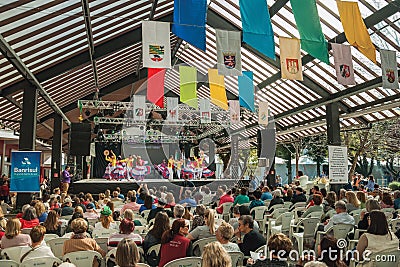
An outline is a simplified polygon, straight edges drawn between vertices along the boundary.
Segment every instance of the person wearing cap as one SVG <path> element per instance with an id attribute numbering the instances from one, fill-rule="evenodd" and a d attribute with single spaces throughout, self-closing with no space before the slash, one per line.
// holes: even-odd
<path id="1" fill-rule="evenodd" d="M 156 208 L 151 210 L 147 218 L 147 222 L 148 222 L 154 218 L 158 214 L 156 213 L 163 211 L 161 212 L 166 212 L 168 216 L 172 218 L 173 216 L 173 214 L 171 210 L 166 210 L 165 207 L 167 205 L 167 201 L 163 198 L 159 198 L 158 201 L 157 206 Z"/>
<path id="2" fill-rule="evenodd" d="M 95 229 L 99 230 L 102 229 L 118 229 L 118 227 L 116 223 L 114 221 L 112 216 L 112 212 L 109 206 L 104 206 L 100 212 L 100 221 L 95 224 Z"/>
<path id="3" fill-rule="evenodd" d="M 280 204 L 284 204 L 284 202 L 282 198 L 282 194 L 280 190 L 281 189 L 277 189 L 275 190 L 274 190 L 272 194 L 273 196 L 273 198 L 270 203 L 268 207 L 268 211 L 269 209 L 272 213 L 273 211 L 273 209 L 270 209 L 275 205 Z"/>
<path id="4" fill-rule="evenodd" d="M 68 197 L 64 199 L 64 204 L 63 202 L 61 216 L 65 216 L 72 215 L 74 212 L 74 208 L 72 206 L 72 199 Z"/>
<path id="5" fill-rule="evenodd" d="M 302 188 L 298 186 L 299 187 L 296 187 L 294 194 L 291 200 L 292 204 L 289 210 L 293 207 L 295 203 L 301 202 L 305 202 L 307 201 L 307 197 L 304 194 L 304 192 Z"/>
<path id="6" fill-rule="evenodd" d="M 86 206 L 86 211 L 83 215 L 84 218 L 89 219 L 97 219 L 99 218 L 99 214 L 97 213 L 95 209 L 95 205 L 92 203 L 88 203 Z"/>

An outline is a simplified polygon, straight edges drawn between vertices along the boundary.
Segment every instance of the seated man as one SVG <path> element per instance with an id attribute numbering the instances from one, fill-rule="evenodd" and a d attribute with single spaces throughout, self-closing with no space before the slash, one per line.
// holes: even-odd
<path id="1" fill-rule="evenodd" d="M 237 239 L 237 243 L 240 249 L 245 256 L 250 256 L 250 251 L 254 251 L 260 247 L 266 244 L 266 241 L 264 237 L 258 232 L 253 229 L 253 226 L 254 222 L 252 216 L 248 215 L 244 215 L 239 218 L 239 231 L 236 235 Z M 245 234 L 244 235 L 243 241 L 241 238 L 241 233 Z"/>
<path id="2" fill-rule="evenodd" d="M 336 202 L 335 207 L 336 214 L 332 216 L 332 218 L 326 221 L 326 223 L 324 227 L 324 231 L 326 231 L 331 227 L 336 224 L 348 224 L 355 225 L 355 221 L 353 217 L 347 213 L 346 202 L 340 200 Z"/>
<path id="3" fill-rule="evenodd" d="M 151 210 L 147 218 L 147 222 L 148 222 L 154 218 L 157 214 L 157 213 L 162 211 L 168 213 L 166 214 L 170 217 L 173 217 L 173 214 L 171 210 L 165 210 L 165 206 L 167 205 L 167 201 L 165 199 L 161 198 L 158 199 L 157 208 Z"/>
<path id="4" fill-rule="evenodd" d="M 20 257 L 20 261 L 21 263 L 27 260 L 35 258 L 50 257 L 54 257 L 54 255 L 50 247 L 47 246 L 45 242 L 42 242 L 44 238 L 45 232 L 46 234 L 46 228 L 43 226 L 40 225 L 33 227 L 30 233 L 30 236 L 32 241 L 32 245 L 30 246 L 23 247 L 21 250 Z"/>

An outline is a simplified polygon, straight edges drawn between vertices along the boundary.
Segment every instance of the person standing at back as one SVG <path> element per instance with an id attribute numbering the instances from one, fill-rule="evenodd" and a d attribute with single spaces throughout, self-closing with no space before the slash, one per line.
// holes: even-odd
<path id="1" fill-rule="evenodd" d="M 62 173 L 62 192 L 67 194 L 71 180 L 70 167 L 68 166 L 67 165 Z"/>

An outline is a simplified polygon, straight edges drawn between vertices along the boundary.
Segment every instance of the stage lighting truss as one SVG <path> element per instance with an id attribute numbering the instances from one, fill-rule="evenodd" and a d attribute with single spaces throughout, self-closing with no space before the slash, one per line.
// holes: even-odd
<path id="1" fill-rule="evenodd" d="M 103 134 L 104 139 L 101 141 L 106 141 L 117 142 L 121 141 L 128 144 L 147 143 L 160 144 L 169 143 L 177 143 L 181 141 L 185 141 L 192 142 L 198 139 L 194 136 L 184 136 L 174 135 L 176 136 L 165 135 L 158 132 L 151 133 L 147 133 L 144 135 L 127 135 L 122 132 L 111 134 Z"/>

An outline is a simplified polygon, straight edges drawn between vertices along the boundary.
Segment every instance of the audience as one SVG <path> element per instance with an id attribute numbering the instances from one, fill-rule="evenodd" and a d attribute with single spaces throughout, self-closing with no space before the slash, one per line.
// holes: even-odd
<path id="1" fill-rule="evenodd" d="M 345 195 L 347 200 L 348 201 L 346 205 L 347 211 L 349 213 L 360 208 L 360 204 L 361 204 L 356 195 L 355 192 L 351 191 L 347 191 Z"/>
<path id="2" fill-rule="evenodd" d="M 233 197 L 232 196 L 232 192 L 230 189 L 227 193 L 222 195 L 219 200 L 218 207 L 216 209 L 217 213 L 222 214 L 223 212 L 223 208 L 222 204 L 227 203 L 233 203 L 235 201 Z M 220 193 L 223 192 L 222 189 L 218 189 L 218 190 Z"/>
<path id="3" fill-rule="evenodd" d="M 118 244 L 122 239 L 127 238 L 134 240 L 134 241 L 137 245 L 141 245 L 143 241 L 142 237 L 138 234 L 134 234 L 133 232 L 135 228 L 134 223 L 132 220 L 127 219 L 123 219 L 120 223 L 119 228 L 119 233 L 115 233 L 110 235 L 108 241 L 109 250 L 110 250 L 114 247 L 117 247 Z"/>
<path id="4" fill-rule="evenodd" d="M 141 206 L 140 204 L 136 203 L 136 196 L 133 194 L 134 195 L 130 196 L 129 202 L 125 204 L 124 205 L 121 209 L 121 213 L 122 213 L 127 209 L 129 209 L 133 211 L 139 211 L 139 210 Z"/>
<path id="5" fill-rule="evenodd" d="M 192 226 L 191 230 L 194 230 L 196 227 L 201 226 L 205 224 L 205 217 L 204 219 L 206 208 L 204 205 L 201 204 L 197 206 L 195 210 L 195 214 L 196 214 L 193 219 Z"/>
<path id="6" fill-rule="evenodd" d="M 261 200 L 261 196 L 262 194 L 260 190 L 257 190 L 253 192 L 253 195 L 255 199 L 251 201 L 250 206 L 249 204 L 249 208 L 250 210 L 255 207 L 260 206 L 265 206 L 264 201 Z"/>
<path id="7" fill-rule="evenodd" d="M 33 228 L 35 226 L 39 225 L 39 218 L 38 220 L 36 213 L 36 209 L 33 207 L 31 206 L 27 208 L 23 214 L 21 220 L 20 218 L 21 225 L 21 229 L 29 228 Z"/>
<path id="8" fill-rule="evenodd" d="M 272 212 L 273 212 L 273 208 L 271 208 L 275 205 L 280 204 L 284 204 L 284 202 L 282 198 L 282 195 L 281 190 L 277 189 L 275 190 L 274 190 L 272 194 L 273 196 L 273 198 L 269 204 L 268 209 L 269 210 Z"/>
<path id="9" fill-rule="evenodd" d="M 202 262 L 201 266 L 204 267 L 229 267 L 233 266 L 231 261 L 231 257 L 230 256 L 221 244 L 217 242 L 214 242 L 207 244 L 204 248 L 202 255 Z"/>
<path id="10" fill-rule="evenodd" d="M 138 262 L 140 261 L 140 257 L 138 248 L 136 244 L 132 239 L 127 238 L 122 240 L 118 243 L 116 254 L 115 257 L 116 262 L 119 267 L 136 267 Z"/>
<path id="11" fill-rule="evenodd" d="M 153 227 L 147 234 L 144 240 L 143 244 L 143 248 L 145 255 L 145 257 L 152 267 L 153 266 L 157 266 L 158 264 L 159 259 L 155 253 L 148 255 L 147 251 L 148 253 L 149 248 L 153 246 L 161 243 L 161 238 L 164 232 L 170 229 L 170 220 L 167 214 L 163 212 L 159 212 L 161 213 L 157 213 Z"/>
<path id="12" fill-rule="evenodd" d="M 61 216 L 65 216 L 72 215 L 74 212 L 74 208 L 72 206 L 72 199 L 68 197 L 69 198 L 65 198 L 63 203 L 62 208 Z"/>
<path id="13" fill-rule="evenodd" d="M 308 208 L 307 209 L 302 215 L 303 218 L 307 217 L 307 216 L 313 212 L 321 212 L 321 215 L 323 211 L 322 202 L 322 195 L 318 194 L 314 194 L 313 196 L 313 200 L 312 200 L 314 205 Z"/>
<path id="14" fill-rule="evenodd" d="M 190 232 L 187 236 L 188 239 L 193 240 L 191 241 L 205 238 L 215 236 L 216 227 L 215 222 L 215 212 L 213 209 L 209 209 L 205 211 L 205 216 L 204 214 L 205 220 L 205 225 L 201 226 L 199 226 L 195 229 Z"/>
<path id="15" fill-rule="evenodd" d="M 267 200 L 271 200 L 272 198 L 272 193 L 271 195 L 270 190 L 268 186 L 264 186 L 262 190 L 261 200 L 263 201 Z"/>
<path id="16" fill-rule="evenodd" d="M 233 206 L 237 205 L 241 205 L 247 203 L 251 202 L 250 201 L 248 195 L 247 197 L 247 192 L 246 188 L 242 187 L 240 190 L 240 194 L 236 197 L 233 203 Z"/>
<path id="17" fill-rule="evenodd" d="M 39 221 L 39 223 L 43 223 L 46 219 L 48 215 L 45 205 L 40 201 L 35 204 L 35 206 L 36 214 Z"/>
<path id="18" fill-rule="evenodd" d="M 43 226 L 39 225 L 34 227 L 33 227 L 30 233 L 30 236 L 32 244 L 31 246 L 22 248 L 21 250 L 20 257 L 20 262 L 22 263 L 27 260 L 35 258 L 46 257 L 54 257 L 54 255 L 51 249 L 43 242 L 44 238 L 44 236 L 46 233 L 46 228 Z"/>
<path id="19" fill-rule="evenodd" d="M 360 216 L 360 220 L 358 224 L 358 229 L 366 230 L 367 229 L 369 225 L 368 220 L 369 222 L 369 215 L 371 211 L 376 210 L 380 210 L 381 208 L 378 201 L 374 199 L 368 199 L 366 202 L 366 211 L 361 211 Z"/>
<path id="20" fill-rule="evenodd" d="M 383 251 L 391 251 L 399 249 L 399 239 L 390 231 L 385 214 L 383 212 L 376 210 L 372 210 L 369 215 L 368 225 L 369 225 L 366 233 L 362 234 L 357 245 L 358 256 L 361 257 L 360 260 L 363 260 L 362 256 L 364 251 L 367 250 L 372 253 L 375 253 Z"/>
<path id="21" fill-rule="evenodd" d="M 163 233 L 161 240 L 160 258 L 159 265 L 160 267 L 173 260 L 180 258 L 187 257 L 192 255 L 192 244 L 190 240 L 185 237 L 188 233 L 189 226 L 184 219 L 176 219 L 173 223 L 171 228 Z"/>
<path id="22" fill-rule="evenodd" d="M 333 217 L 328 220 L 327 220 L 325 225 L 324 227 L 324 231 L 326 231 L 332 227 L 333 225 L 341 223 L 344 224 L 349 224 L 354 225 L 355 223 L 353 216 L 352 216 L 347 213 L 346 203 L 345 202 L 340 200 L 335 204 L 335 208 L 336 214 L 332 216 Z"/>
<path id="23" fill-rule="evenodd" d="M 157 213 L 162 212 L 166 212 L 169 217 L 173 217 L 173 214 L 171 210 L 169 209 L 165 209 L 166 204 L 167 206 L 167 202 L 165 199 L 161 198 L 158 199 L 157 207 L 154 209 L 152 209 L 149 213 L 147 218 L 147 222 L 148 222 L 153 219 L 154 219 L 157 214 Z"/>
<path id="24" fill-rule="evenodd" d="M 240 232 L 236 233 L 237 241 L 238 246 L 245 256 L 250 256 L 250 251 L 254 251 L 258 248 L 266 244 L 266 240 L 265 239 L 258 231 L 254 231 L 253 228 L 254 219 L 249 215 L 244 215 L 239 218 L 239 228 L 238 226 L 239 231 Z M 244 238 L 242 240 L 241 238 L 241 234 L 244 234 Z"/>
<path id="25" fill-rule="evenodd" d="M 114 221 L 112 216 L 112 212 L 110 208 L 108 206 L 104 206 L 100 213 L 100 221 L 96 223 L 94 228 L 97 229 L 118 229 L 118 227 L 116 223 Z"/>
<path id="26" fill-rule="evenodd" d="M 15 218 L 14 219 L 8 220 L 6 225 L 5 232 L 5 233 L 1 240 L 1 249 L 10 248 L 8 247 L 25 246 L 30 246 L 31 244 L 31 239 L 29 235 L 21 233 L 21 224 L 19 219 Z"/>
<path id="27" fill-rule="evenodd" d="M 240 251 L 240 250 L 239 246 L 235 243 L 230 242 L 231 239 L 234 235 L 234 230 L 232 226 L 224 221 L 223 221 L 216 231 L 216 238 L 221 244 L 225 249 L 228 252 Z"/>
<path id="28" fill-rule="evenodd" d="M 59 217 L 56 211 L 54 210 L 52 210 L 50 211 L 49 212 L 46 220 L 43 224 L 43 225 L 46 229 L 46 234 L 56 234 L 59 236 L 61 236 L 61 222 L 59 221 Z"/>

